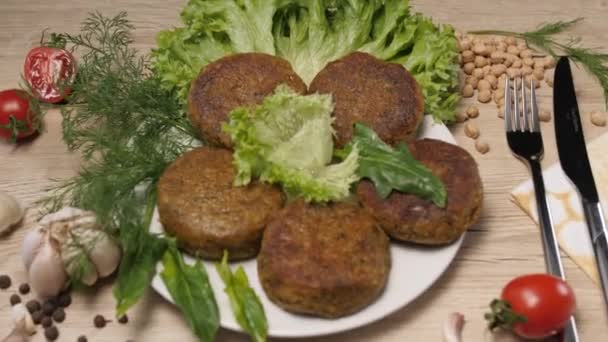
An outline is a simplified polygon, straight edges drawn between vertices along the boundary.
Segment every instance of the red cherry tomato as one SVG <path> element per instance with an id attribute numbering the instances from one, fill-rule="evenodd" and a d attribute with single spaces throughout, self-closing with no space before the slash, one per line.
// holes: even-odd
<path id="1" fill-rule="evenodd" d="M 61 48 L 47 47 L 36 47 L 31 50 L 26 57 L 24 67 L 24 72 L 25 78 L 31 88 L 34 95 L 42 101 L 50 103 L 56 103 L 62 101 L 71 91 L 70 86 L 73 82 L 76 74 L 76 63 L 74 58 L 71 53 Z"/>
<path id="2" fill-rule="evenodd" d="M 493 314 L 499 313 L 493 317 L 502 315 L 499 319 L 500 325 L 508 326 L 519 336 L 531 339 L 538 339 L 553 335 L 563 329 L 575 310 L 575 294 L 569 285 L 561 279 L 547 274 L 532 274 L 518 277 L 510 281 L 503 289 L 501 296 L 501 301 L 494 301 L 491 305 L 507 305 L 506 310 L 495 311 L 497 307 L 493 307 Z"/>
<path id="3" fill-rule="evenodd" d="M 23 90 L 12 89 L 0 92 L 0 138 L 5 140 L 20 139 L 27 137 L 35 133 L 38 128 L 38 120 L 37 113 L 33 111 L 30 105 L 30 96 Z"/>

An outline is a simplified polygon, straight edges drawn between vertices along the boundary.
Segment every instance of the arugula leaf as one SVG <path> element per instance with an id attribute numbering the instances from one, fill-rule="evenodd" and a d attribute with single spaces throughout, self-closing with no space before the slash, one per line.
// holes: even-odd
<path id="1" fill-rule="evenodd" d="M 337 152 L 336 156 L 343 157 L 351 149 L 356 146 L 359 150 L 359 165 L 356 174 L 362 178 L 372 179 L 378 193 L 383 198 L 385 198 L 394 190 L 413 194 L 422 198 L 432 200 L 438 207 L 446 207 L 447 194 L 444 184 L 423 165 L 414 159 L 405 144 L 401 143 L 394 149 L 382 141 L 372 129 L 363 124 L 357 123 L 354 128 L 354 137 L 345 149 Z"/>
<path id="2" fill-rule="evenodd" d="M 113 293 L 117 301 L 116 313 L 117 317 L 124 315 L 130 307 L 134 305 L 143 295 L 148 287 L 156 271 L 156 265 L 167 248 L 167 241 L 163 239 L 150 234 L 147 230 L 148 225 L 136 225 L 132 222 L 128 222 L 120 228 L 120 235 L 123 251 L 123 256 L 120 264 L 117 278 L 114 286 Z"/>
<path id="3" fill-rule="evenodd" d="M 202 264 L 198 261 L 193 265 L 189 265 L 185 263 L 182 255 L 173 242 L 163 256 L 163 263 L 164 269 L 161 273 L 161 277 L 175 302 L 181 310 L 196 335 L 203 341 L 213 341 L 217 332 L 219 325 L 219 310 L 216 302 L 215 297 L 206 272 Z"/>
<path id="4" fill-rule="evenodd" d="M 261 342 L 266 340 L 268 327 L 264 309 L 254 290 L 250 286 L 247 276 L 240 265 L 233 274 L 227 263 L 228 254 L 225 250 L 221 263 L 216 264 L 217 271 L 225 284 L 225 292 L 229 295 L 232 310 L 235 317 L 240 326 L 249 334 L 254 341 Z"/>

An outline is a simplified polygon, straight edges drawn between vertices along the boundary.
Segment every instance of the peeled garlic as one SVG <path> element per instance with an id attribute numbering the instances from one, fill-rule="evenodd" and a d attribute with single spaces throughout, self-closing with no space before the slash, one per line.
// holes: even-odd
<path id="1" fill-rule="evenodd" d="M 465 322 L 463 314 L 457 312 L 453 312 L 448 315 L 448 317 L 444 323 L 443 328 L 443 334 L 445 342 L 462 342 L 462 332 Z"/>
<path id="2" fill-rule="evenodd" d="M 26 235 L 23 244 L 22 254 L 24 263 L 29 274 L 31 284 L 35 291 L 42 296 L 53 296 L 63 289 L 69 277 L 88 285 L 93 285 L 98 279 L 109 275 L 115 271 L 119 264 L 121 255 L 121 249 L 112 239 L 97 223 L 94 213 L 71 207 L 65 207 L 60 211 L 47 215 L 40 220 L 38 226 Z"/>
<path id="3" fill-rule="evenodd" d="M 32 318 L 30 314 L 23 304 L 24 303 L 20 303 L 12 306 L 12 316 L 14 323 L 14 327 L 10 334 L 3 339 L 2 338 L 2 342 L 26 342 L 29 340 L 29 336 L 34 334 L 36 332 L 36 328 L 33 322 Z"/>
<path id="4" fill-rule="evenodd" d="M 16 224 L 21 221 L 24 213 L 22 208 L 14 197 L 0 190 L 0 235 Z"/>

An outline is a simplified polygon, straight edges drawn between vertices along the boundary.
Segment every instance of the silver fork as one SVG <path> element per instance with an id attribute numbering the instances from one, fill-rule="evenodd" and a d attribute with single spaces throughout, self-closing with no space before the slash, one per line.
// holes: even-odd
<path id="1" fill-rule="evenodd" d="M 546 196 L 540 161 L 543 156 L 543 145 L 540 127 L 535 91 L 534 80 L 530 80 L 529 97 L 526 97 L 526 88 L 524 80 L 515 78 L 513 90 L 508 77 L 505 82 L 505 127 L 508 145 L 514 154 L 527 163 L 531 171 L 534 185 L 536 202 L 547 271 L 553 275 L 565 279 L 555 234 Z M 579 341 L 574 318 L 571 318 L 562 335 L 562 341 L 575 342 Z"/>

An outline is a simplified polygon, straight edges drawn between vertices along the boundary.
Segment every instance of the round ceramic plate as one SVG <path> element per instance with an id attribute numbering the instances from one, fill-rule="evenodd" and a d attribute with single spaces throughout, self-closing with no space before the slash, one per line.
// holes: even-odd
<path id="1" fill-rule="evenodd" d="M 461 246 L 463 238 L 461 237 L 457 242 L 444 247 L 418 247 L 407 244 L 392 243 L 390 248 L 391 260 L 391 268 L 386 288 L 378 299 L 362 310 L 352 315 L 337 319 L 325 319 L 293 314 L 283 310 L 271 302 L 265 294 L 258 279 L 256 263 L 255 259 L 242 262 L 231 263 L 231 267 L 243 266 L 253 288 L 260 298 L 265 310 L 269 326 L 268 336 L 279 337 L 309 337 L 330 334 L 357 328 L 378 320 L 405 306 L 419 296 L 435 282 L 450 264 Z M 233 330 L 242 331 L 231 313 L 229 300 L 224 291 L 224 286 L 215 268 L 215 263 L 202 261 L 205 266 L 219 306 L 222 327 Z M 444 125 L 434 123 L 430 117 L 426 116 L 420 135 L 454 143 L 453 137 Z M 163 269 L 160 263 L 157 267 L 157 275 L 153 278 L 152 286 L 159 294 L 169 301 L 174 302 L 158 273 Z M 155 211 L 150 228 L 151 232 L 159 233 L 164 231 Z M 192 264 L 196 260 L 185 254 L 185 261 Z"/>

